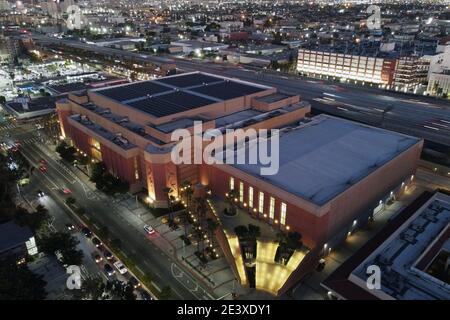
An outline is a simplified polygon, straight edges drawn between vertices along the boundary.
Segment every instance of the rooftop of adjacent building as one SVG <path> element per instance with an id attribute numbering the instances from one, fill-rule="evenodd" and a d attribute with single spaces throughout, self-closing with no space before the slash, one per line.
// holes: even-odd
<path id="1" fill-rule="evenodd" d="M 390 237 L 369 256 L 352 274 L 365 282 L 367 276 L 366 269 L 368 265 L 378 265 L 382 271 L 381 291 L 396 299 L 414 300 L 419 299 L 450 299 L 450 283 L 438 279 L 429 273 L 429 268 L 437 256 L 438 252 L 422 262 L 422 258 L 432 248 L 435 241 L 442 241 L 440 248 L 444 248 L 450 236 L 450 200 L 450 196 L 442 193 L 437 193 L 423 206 Z"/>
<path id="2" fill-rule="evenodd" d="M 429 54 L 431 55 L 435 53 L 436 46 L 420 46 L 404 44 L 400 45 L 396 44 L 394 50 L 385 52 L 380 49 L 382 42 L 380 41 L 365 41 L 358 44 L 347 43 L 339 43 L 333 46 L 327 45 L 315 45 L 302 48 L 304 50 L 309 50 L 313 52 L 321 52 L 351 55 L 368 57 L 387 58 L 393 59 L 397 58 L 406 57 L 416 54 L 424 55 Z"/>
<path id="3" fill-rule="evenodd" d="M 33 234 L 29 227 L 25 226 L 21 226 L 11 221 L 1 224 L 0 225 L 0 252 L 3 252 L 22 244 L 29 240 L 33 235 Z"/>
<path id="4" fill-rule="evenodd" d="M 445 268 L 450 251 L 450 194 L 440 191 L 433 193 L 427 192 L 423 194 L 388 223 L 379 233 L 329 276 L 323 283 L 325 287 L 332 290 L 338 295 L 346 299 L 381 299 L 418 300 L 450 299 L 450 289 L 448 272 Z M 380 266 L 381 273 L 381 290 L 369 290 L 366 285 L 368 265 Z"/>
<path id="5" fill-rule="evenodd" d="M 420 139 L 342 119 L 326 115 L 315 116 L 310 122 L 301 122 L 297 127 L 287 127 L 280 130 L 279 143 L 279 171 L 274 175 L 261 175 L 260 169 L 267 166 L 260 163 L 254 164 L 234 164 L 233 166 L 249 174 L 257 177 L 317 205 L 322 206 L 344 191 L 364 178 L 420 141 Z M 258 145 L 247 144 L 245 152 L 247 157 L 252 148 L 258 148 Z M 271 146 L 269 142 L 268 149 L 271 154 Z M 222 157 L 219 153 L 216 157 Z"/>

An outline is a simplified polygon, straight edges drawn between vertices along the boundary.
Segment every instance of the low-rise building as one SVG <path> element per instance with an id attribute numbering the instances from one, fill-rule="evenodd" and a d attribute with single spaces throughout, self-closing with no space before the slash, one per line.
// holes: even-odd
<path id="1" fill-rule="evenodd" d="M 392 59 L 374 56 L 367 56 L 355 54 L 347 54 L 334 52 L 299 49 L 298 56 L 297 71 L 306 75 L 320 75 L 335 78 L 346 79 L 389 86 L 393 83 L 396 64 L 396 60 Z"/>
<path id="2" fill-rule="evenodd" d="M 340 299 L 357 300 L 450 300 L 450 195 L 442 192 L 430 193 L 426 192 L 385 226 L 379 233 L 329 276 L 322 284 L 330 293 Z"/>
<path id="3" fill-rule="evenodd" d="M 178 41 L 173 41 L 172 40 L 171 45 L 175 46 L 179 46 L 183 48 L 183 53 L 187 54 L 194 53 L 199 53 L 203 51 L 218 51 L 222 49 L 228 48 L 227 44 L 212 42 L 203 41 L 195 40 L 180 40 Z"/>
<path id="4" fill-rule="evenodd" d="M 34 255 L 38 253 L 38 251 L 33 233 L 32 232 L 29 227 L 24 226 L 20 226 L 13 222 L 7 222 L 0 225 L 0 260 L 6 258 L 12 258 L 21 263 L 29 255 Z"/>

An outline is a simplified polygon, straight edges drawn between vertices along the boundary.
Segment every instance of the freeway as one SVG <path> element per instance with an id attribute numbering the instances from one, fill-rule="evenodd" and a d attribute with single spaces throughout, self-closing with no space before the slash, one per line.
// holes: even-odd
<path id="1" fill-rule="evenodd" d="M 415 136 L 450 147 L 450 102 L 422 96 L 412 96 L 383 90 L 376 88 L 358 86 L 346 83 L 329 82 L 320 80 L 310 80 L 294 75 L 268 71 L 252 70 L 233 65 L 216 62 L 167 56 L 156 56 L 108 48 L 71 40 L 52 38 L 42 35 L 34 34 L 33 38 L 43 44 L 62 43 L 67 46 L 84 50 L 98 52 L 109 56 L 119 55 L 133 60 L 151 62 L 156 64 L 165 63 L 175 63 L 178 69 L 184 71 L 201 71 L 250 81 L 276 87 L 283 91 L 299 95 L 310 102 L 314 113 L 322 112 Z"/>
<path id="2" fill-rule="evenodd" d="M 212 63 L 208 64 L 192 60 L 185 60 L 177 59 L 177 67 L 185 71 L 202 71 L 245 80 L 276 87 L 282 91 L 299 95 L 310 102 L 314 112 L 323 112 L 377 126 L 426 139 L 435 142 L 450 146 L 450 102 L 421 96 L 410 96 L 368 87 L 359 87 L 343 83 L 335 83 L 317 80 L 309 80 L 295 76 L 264 72 Z"/>
<path id="3" fill-rule="evenodd" d="M 22 153 L 32 164 L 37 165 L 43 158 L 47 163 L 47 170 L 44 174 L 36 169 L 35 174 L 40 175 L 42 191 L 51 196 L 58 205 L 69 211 L 65 203 L 66 195 L 62 192 L 62 188 L 69 188 L 73 197 L 77 199 L 77 203 L 86 208 L 88 217 L 107 227 L 113 236 L 121 239 L 123 252 L 126 256 L 135 258 L 138 268 L 144 273 L 150 273 L 153 277 L 153 282 L 160 288 L 169 285 L 176 299 L 213 299 L 209 292 L 196 282 L 183 267 L 155 243 L 147 237 L 143 229 L 143 224 L 138 228 L 123 217 L 114 205 L 110 198 L 95 190 L 90 189 L 77 175 L 74 170 L 58 160 L 57 156 L 38 140 L 32 140 L 36 133 L 35 127 L 30 124 L 21 126 L 16 126 L 8 131 L 12 136 L 3 140 L 11 144 L 20 137 L 22 145 L 20 149 Z M 28 140 L 31 143 L 23 143 Z"/>
<path id="4" fill-rule="evenodd" d="M 126 58 L 138 62 L 150 62 L 156 65 L 167 64 L 175 62 L 171 59 L 159 56 L 154 56 L 116 49 L 93 44 L 91 43 L 86 43 L 77 41 L 58 38 L 54 38 L 38 34 L 33 34 L 32 39 L 44 45 L 53 44 L 67 46 L 76 49 L 82 50 L 88 52 L 97 53 L 113 57 L 122 58 Z"/>

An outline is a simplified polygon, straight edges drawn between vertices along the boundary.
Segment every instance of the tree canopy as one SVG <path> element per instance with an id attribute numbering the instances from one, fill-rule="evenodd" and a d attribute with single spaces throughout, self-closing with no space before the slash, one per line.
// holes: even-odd
<path id="1" fill-rule="evenodd" d="M 19 265 L 12 259 L 10 260 L 2 261 L 0 264 L 0 300 L 44 300 L 47 294 L 45 289 L 46 283 L 41 277 L 32 272 L 23 264 Z"/>
<path id="2" fill-rule="evenodd" d="M 68 233 L 62 232 L 56 232 L 49 235 L 42 237 L 40 245 L 41 249 L 46 253 L 54 256 L 56 252 L 60 252 L 62 256 L 62 263 L 69 265 L 81 265 L 83 258 L 83 251 L 76 249 L 79 242 L 77 239 Z"/>

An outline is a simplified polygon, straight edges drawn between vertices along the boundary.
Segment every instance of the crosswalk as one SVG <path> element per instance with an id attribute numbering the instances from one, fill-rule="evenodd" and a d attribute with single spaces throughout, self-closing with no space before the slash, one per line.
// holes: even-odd
<path id="1" fill-rule="evenodd" d="M 1 124 L 0 127 L 0 131 L 3 131 L 10 130 L 14 129 L 18 127 L 17 124 L 8 123 L 6 124 Z"/>
<path id="2" fill-rule="evenodd" d="M 42 137 L 34 136 L 36 137 L 32 137 L 24 139 L 20 141 L 21 145 L 27 145 L 41 143 L 43 142 L 43 138 Z"/>

